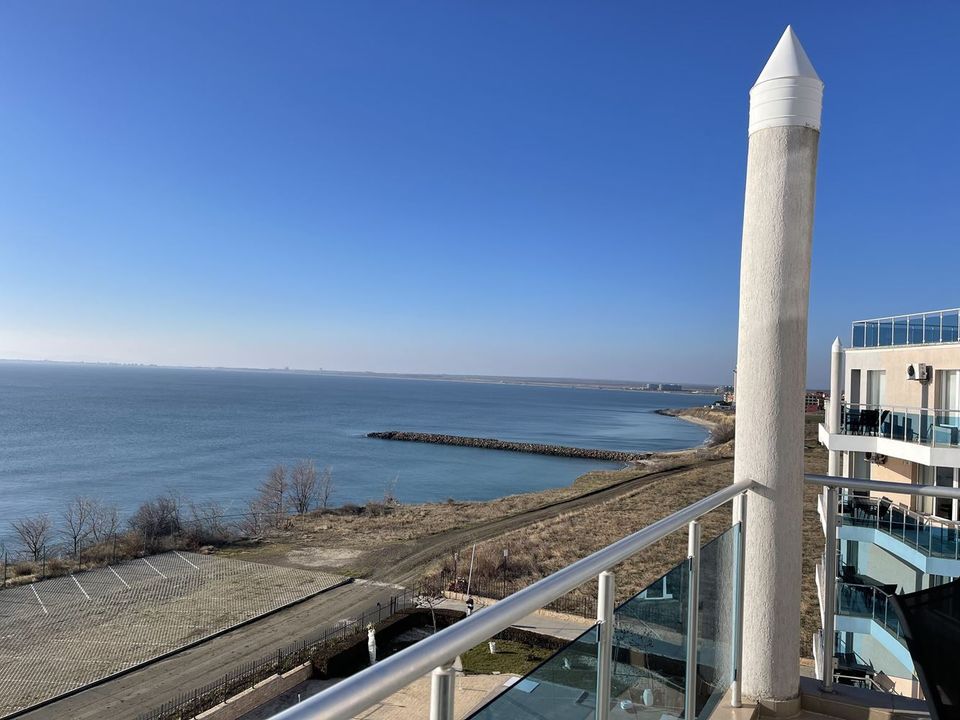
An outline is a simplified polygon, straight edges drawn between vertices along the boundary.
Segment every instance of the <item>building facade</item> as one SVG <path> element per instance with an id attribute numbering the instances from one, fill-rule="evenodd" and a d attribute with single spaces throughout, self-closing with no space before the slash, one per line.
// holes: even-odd
<path id="1" fill-rule="evenodd" d="M 957 488 L 960 482 L 960 310 L 949 310 L 853 322 L 850 347 L 842 351 L 840 388 L 839 413 L 828 408 L 826 421 L 819 429 L 820 442 L 839 456 L 838 471 L 845 477 Z M 905 695 L 918 696 L 919 688 L 898 620 L 887 598 L 893 593 L 909 593 L 960 577 L 960 527 L 957 501 L 907 495 L 847 492 L 838 506 L 835 642 L 838 674 Z M 824 580 L 822 563 L 817 578 L 823 614 Z"/>

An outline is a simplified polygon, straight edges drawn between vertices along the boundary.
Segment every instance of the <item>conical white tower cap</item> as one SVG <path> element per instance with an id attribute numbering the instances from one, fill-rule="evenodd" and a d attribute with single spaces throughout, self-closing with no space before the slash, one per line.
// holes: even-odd
<path id="1" fill-rule="evenodd" d="M 766 128 L 789 126 L 809 127 L 819 131 L 821 119 L 823 84 L 793 30 L 788 26 L 750 92 L 749 135 Z"/>

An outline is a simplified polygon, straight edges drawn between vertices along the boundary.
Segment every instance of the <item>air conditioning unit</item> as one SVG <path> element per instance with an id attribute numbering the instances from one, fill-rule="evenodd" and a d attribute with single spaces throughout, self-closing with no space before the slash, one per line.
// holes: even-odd
<path id="1" fill-rule="evenodd" d="M 922 382 L 928 381 L 930 372 L 930 366 L 924 363 L 912 363 L 907 366 L 907 380 L 916 380 Z"/>

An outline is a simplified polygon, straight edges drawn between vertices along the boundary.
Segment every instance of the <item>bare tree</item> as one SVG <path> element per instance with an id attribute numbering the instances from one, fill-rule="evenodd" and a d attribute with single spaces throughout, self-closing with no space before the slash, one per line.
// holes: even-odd
<path id="1" fill-rule="evenodd" d="M 330 500 L 333 494 L 334 486 L 331 466 L 327 466 L 322 471 L 318 479 L 318 496 L 321 509 L 326 510 L 329 506 Z"/>
<path id="2" fill-rule="evenodd" d="M 197 545 L 221 544 L 229 540 L 233 535 L 226 519 L 226 513 L 223 507 L 217 503 L 212 503 L 202 506 L 191 504 L 191 517 L 189 523 L 188 538 Z"/>
<path id="3" fill-rule="evenodd" d="M 96 501 L 91 528 L 91 535 L 95 543 L 101 543 L 111 541 L 115 539 L 118 533 L 121 524 L 119 511 L 116 505 L 107 505 Z"/>
<path id="4" fill-rule="evenodd" d="M 180 499 L 173 492 L 147 501 L 141 504 L 128 521 L 130 528 L 142 537 L 144 551 L 152 552 L 161 548 L 163 539 L 175 537 L 182 532 L 182 523 Z"/>
<path id="5" fill-rule="evenodd" d="M 291 470 L 290 485 L 291 506 L 297 514 L 302 515 L 307 514 L 317 502 L 319 489 L 317 472 L 312 460 L 302 460 Z"/>
<path id="6" fill-rule="evenodd" d="M 283 465 L 277 465 L 270 472 L 267 479 L 258 487 L 258 495 L 251 504 L 250 509 L 252 513 L 259 513 L 267 515 L 275 527 L 281 527 L 285 521 L 288 505 L 290 500 L 288 483 L 286 477 L 286 471 Z"/>
<path id="7" fill-rule="evenodd" d="M 64 524 L 61 533 L 72 546 L 72 552 L 75 559 L 80 561 L 83 543 L 91 533 L 96 511 L 96 503 L 89 498 L 78 496 L 69 502 L 62 516 Z"/>
<path id="8" fill-rule="evenodd" d="M 31 554 L 34 561 L 39 561 L 45 550 L 46 545 L 51 539 L 53 531 L 53 525 L 48 515 L 41 514 L 33 517 L 22 518 L 11 522 L 11 526 L 17 535 L 22 546 Z"/>

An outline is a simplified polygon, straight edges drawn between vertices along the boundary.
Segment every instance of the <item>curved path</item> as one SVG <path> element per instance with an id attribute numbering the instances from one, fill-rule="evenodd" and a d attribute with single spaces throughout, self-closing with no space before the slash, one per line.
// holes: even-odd
<path id="1" fill-rule="evenodd" d="M 359 562 L 366 576 L 373 579 L 399 583 L 410 582 L 431 561 L 466 545 L 495 537 L 531 524 L 604 502 L 635 491 L 648 484 L 686 471 L 694 467 L 707 467 L 733 461 L 725 458 L 698 461 L 673 468 L 637 476 L 572 497 L 501 518 L 456 528 L 378 550 Z M 363 567 L 364 561 L 372 564 Z"/>
<path id="2" fill-rule="evenodd" d="M 367 574 L 369 581 L 362 580 L 340 587 L 148 666 L 22 716 L 31 720 L 65 719 L 86 720 L 108 717 L 112 720 L 135 720 L 140 713 L 176 699 L 177 695 L 219 680 L 226 672 L 242 663 L 256 660 L 322 628 L 335 626 L 341 620 L 354 617 L 362 610 L 388 600 L 396 591 L 391 583 L 409 582 L 431 561 L 467 544 L 491 538 L 522 527 L 609 500 L 634 491 L 652 482 L 678 474 L 695 466 L 703 467 L 732 462 L 726 459 L 700 461 L 671 469 L 638 476 L 576 496 L 502 518 L 454 529 L 377 551 Z"/>

